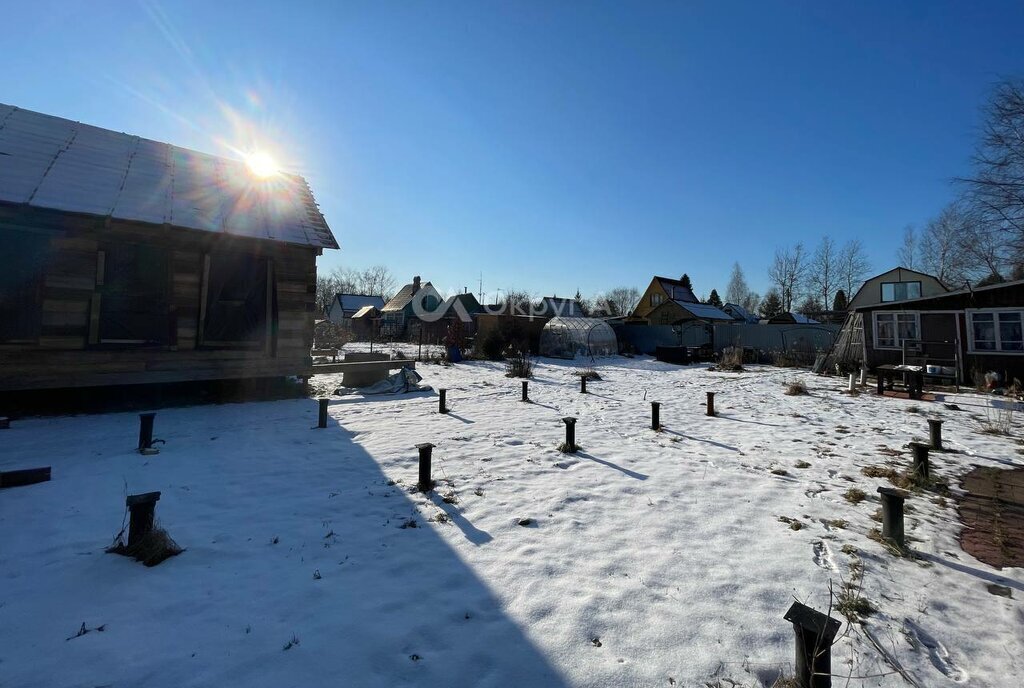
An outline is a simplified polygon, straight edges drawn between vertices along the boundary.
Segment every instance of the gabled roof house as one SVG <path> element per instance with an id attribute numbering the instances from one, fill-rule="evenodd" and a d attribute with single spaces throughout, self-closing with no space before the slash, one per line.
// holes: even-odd
<path id="1" fill-rule="evenodd" d="M 430 282 L 422 283 L 420 276 L 415 276 L 412 282 L 403 286 L 381 309 L 381 335 L 387 337 L 400 338 L 410 334 L 410 325 L 417 325 L 422 322 L 419 316 L 423 314 L 432 313 L 438 309 L 442 303 L 440 295 Z"/>
<path id="2" fill-rule="evenodd" d="M 343 324 L 351 319 L 362 309 L 370 307 L 380 310 L 384 307 L 386 301 L 380 296 L 356 294 L 344 294 L 338 293 L 327 310 L 327 318 L 336 324 Z"/>
<path id="3" fill-rule="evenodd" d="M 282 172 L 259 174 L 240 160 L 215 156 L 0 103 L 0 253 L 5 259 L 0 275 L 0 391 L 241 378 L 308 377 L 315 305 L 316 256 L 338 246 L 303 177 Z"/>
<path id="4" fill-rule="evenodd" d="M 700 303 L 694 293 L 679 280 L 659 276 L 655 275 L 626 322 L 643 322 L 654 325 L 669 325 L 692 320 L 728 322 L 733 320 L 732 316 L 713 306 Z"/>

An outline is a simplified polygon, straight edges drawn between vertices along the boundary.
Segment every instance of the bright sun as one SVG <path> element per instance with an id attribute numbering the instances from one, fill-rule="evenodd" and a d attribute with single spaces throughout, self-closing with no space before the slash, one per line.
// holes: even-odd
<path id="1" fill-rule="evenodd" d="M 257 176 L 263 178 L 269 177 L 278 173 L 279 169 L 277 163 L 271 155 L 263 151 L 256 151 L 246 156 L 246 161 L 252 173 Z"/>

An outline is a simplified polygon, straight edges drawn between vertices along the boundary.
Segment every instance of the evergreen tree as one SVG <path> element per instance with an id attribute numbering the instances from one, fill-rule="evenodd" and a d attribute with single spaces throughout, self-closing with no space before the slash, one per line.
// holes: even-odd
<path id="1" fill-rule="evenodd" d="M 709 297 L 707 303 L 717 308 L 720 308 L 724 305 L 716 289 L 712 289 Z"/>
<path id="2" fill-rule="evenodd" d="M 691 290 L 693 289 L 692 284 L 688 274 L 684 273 L 681 278 L 680 281 L 683 286 Z"/>
<path id="3" fill-rule="evenodd" d="M 581 314 L 585 317 L 589 317 L 591 313 L 590 305 L 587 300 L 583 298 L 579 290 L 577 290 L 574 300 Z"/>
<path id="4" fill-rule="evenodd" d="M 762 318 L 771 318 L 783 313 L 784 309 L 781 297 L 777 291 L 773 289 L 768 292 L 760 305 L 759 312 Z"/>
<path id="5" fill-rule="evenodd" d="M 844 290 L 840 289 L 836 292 L 833 302 L 832 309 L 834 311 L 846 311 L 848 308 L 848 301 Z"/>

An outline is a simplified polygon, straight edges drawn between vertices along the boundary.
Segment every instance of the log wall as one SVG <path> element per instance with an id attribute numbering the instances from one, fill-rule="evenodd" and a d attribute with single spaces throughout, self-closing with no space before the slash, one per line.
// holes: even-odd
<path id="1" fill-rule="evenodd" d="M 42 233 L 48 237 L 49 252 L 43 268 L 38 303 L 27 305 L 41 310 L 38 337 L 30 343 L 0 343 L 0 391 L 11 390 L 288 376 L 309 376 L 315 304 L 316 260 L 319 249 L 175 228 L 121 223 L 57 214 L 20 214 L 0 207 L 0 232 L 17 229 Z M 99 252 L 104 244 L 123 242 L 155 243 L 168 249 L 169 344 L 156 346 L 102 344 L 90 340 L 99 316 L 100 289 L 97 283 Z M 198 342 L 202 292 L 204 255 L 216 250 L 229 250 L 272 260 L 274 309 L 270 344 L 261 351 L 202 347 Z"/>

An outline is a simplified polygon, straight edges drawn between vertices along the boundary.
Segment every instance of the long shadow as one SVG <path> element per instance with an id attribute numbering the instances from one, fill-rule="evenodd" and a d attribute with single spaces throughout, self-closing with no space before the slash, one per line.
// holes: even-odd
<path id="1" fill-rule="evenodd" d="M 705 443 L 724 449 L 736 452 L 741 452 L 738 448 L 718 442 L 712 440 L 690 436 L 683 433 L 665 428 L 663 428 L 662 432 L 675 435 L 681 438 L 693 441 Z"/>
<path id="2" fill-rule="evenodd" d="M 454 418 L 466 424 L 472 424 L 476 422 L 466 418 L 457 414 L 456 414 L 449 410 L 447 413 L 439 414 L 449 417 Z"/>
<path id="3" fill-rule="evenodd" d="M 143 685 L 156 675 L 167 685 L 301 685 L 540 686 L 565 687 L 569 683 L 535 644 L 468 560 L 467 545 L 447 525 L 425 522 L 430 510 L 443 509 L 472 544 L 481 545 L 492 536 L 469 524 L 456 509 L 405 492 L 395 481 L 411 484 L 417 479 L 414 448 L 407 461 L 392 459 L 385 470 L 334 416 L 326 429 L 309 430 L 315 400 L 295 400 L 161 410 L 157 423 L 162 439 L 160 461 L 140 461 L 135 449 L 138 421 L 134 413 L 27 420 L 2 433 L 0 470 L 15 466 L 28 454 L 46 455 L 55 479 L 38 487 L 7 491 L 0 499 L 0 521 L 19 522 L 17 537 L 5 538 L 0 565 L 5 616 L 34 619 L 4 658 L 4 685 Z M 39 510 L 41 498 L 75 512 L 88 524 L 110 523 L 111 535 L 121 523 L 125 482 L 132 493 L 163 489 L 157 515 L 185 552 L 153 569 L 101 552 L 109 540 L 90 531 L 94 549 L 82 557 L 83 544 L 66 542 L 47 520 L 23 517 Z M 97 634 L 54 646 L 53 639 L 69 636 L 68 618 L 106 625 L 110 643 L 95 642 Z M 142 634 L 161 651 L 123 662 L 123 644 Z M 30 576 L 16 574 L 43 557 L 47 563 Z M 202 615 L 167 614 L 170 608 L 202 608 Z M 399 420 L 378 419 L 380 430 L 399 430 Z M 124 606 L 124 590 L 135 590 L 130 607 Z"/>
<path id="4" fill-rule="evenodd" d="M 609 461 L 601 459 L 587 453 L 576 450 L 575 455 L 592 460 L 593 461 L 617 470 L 630 477 L 639 480 L 645 480 L 650 476 L 627 469 Z"/>
<path id="5" fill-rule="evenodd" d="M 993 574 L 928 553 L 914 551 L 915 556 L 933 563 L 942 565 L 959 572 L 964 573 L 989 582 L 1006 586 L 1020 591 L 1024 591 L 1024 583 L 998 575 Z"/>
<path id="6" fill-rule="evenodd" d="M 477 528 L 463 516 L 460 510 L 453 504 L 446 503 L 440 495 L 434 490 L 429 496 L 430 500 L 439 508 L 447 514 L 449 518 L 463 533 L 467 539 L 474 544 L 479 546 L 489 542 L 494 539 L 490 534 Z"/>
<path id="7" fill-rule="evenodd" d="M 560 410 L 554 406 L 547 404 L 542 403 L 535 400 L 531 398 L 526 403 L 530 404 L 530 405 L 538 407 L 545 408 L 558 412 Z"/>
<path id="8" fill-rule="evenodd" d="M 737 422 L 755 424 L 768 427 L 783 427 L 783 425 L 767 423 L 746 419 L 742 419 L 732 415 L 722 413 L 718 412 L 716 416 L 723 419 Z"/>

